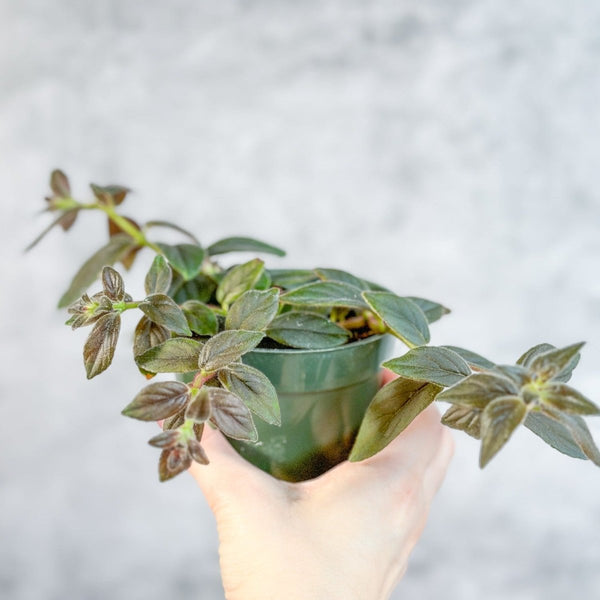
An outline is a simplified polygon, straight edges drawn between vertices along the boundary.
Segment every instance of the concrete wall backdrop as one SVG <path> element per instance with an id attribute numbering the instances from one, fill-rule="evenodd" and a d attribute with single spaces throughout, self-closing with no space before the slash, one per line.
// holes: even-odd
<path id="1" fill-rule="evenodd" d="M 598 164 L 600 153 L 600 4 L 581 0 L 571 2 L 467 0 L 242 1 L 0 0 L 0 208 L 2 212 L 0 432 L 0 597 L 12 600 L 221 598 L 215 528 L 207 506 L 192 482 L 184 476 L 165 486 L 156 482 L 156 452 L 144 443 L 153 430 L 118 414 L 144 382 L 133 374 L 127 343 L 134 322 L 124 332 L 114 366 L 102 377 L 86 382 L 80 356 L 85 333 L 71 333 L 53 306 L 77 265 L 104 237 L 103 227 L 90 227 L 96 215 L 85 215 L 67 239 L 56 230 L 37 251 L 24 257 L 21 250 L 46 221 L 34 213 L 41 207 L 50 169 L 59 165 L 70 174 L 77 194 L 85 195 L 88 181 L 125 183 L 135 189 L 126 211 L 147 218 L 177 217 L 208 243 L 226 235 L 252 233 L 288 248 L 290 257 L 270 264 L 347 268 L 405 293 L 441 300 L 455 311 L 433 328 L 433 342 L 464 345 L 502 362 L 512 361 L 526 348 L 543 340 L 559 345 L 586 339 L 589 343 L 574 382 L 591 398 L 600 400 L 600 210 Z M 564 458 L 523 430 L 483 473 L 477 469 L 477 444 L 457 434 L 457 454 L 426 531 L 394 598 L 519 600 L 599 597 L 600 585 L 600 473 L 590 463 Z M 147 257 L 129 279 L 143 273 Z M 600 425 L 590 422 L 598 440 Z"/>

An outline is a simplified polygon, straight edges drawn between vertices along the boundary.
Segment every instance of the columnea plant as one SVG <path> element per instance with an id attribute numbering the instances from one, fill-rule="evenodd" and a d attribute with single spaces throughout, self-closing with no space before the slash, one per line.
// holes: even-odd
<path id="1" fill-rule="evenodd" d="M 382 363 L 399 377 L 381 388 L 369 405 L 348 460 L 359 461 L 376 453 L 402 432 L 417 415 L 436 399 L 450 404 L 441 421 L 481 441 L 480 466 L 484 467 L 522 424 L 559 451 L 576 458 L 589 459 L 600 467 L 600 455 L 582 416 L 600 414 L 597 406 L 567 383 L 578 362 L 583 342 L 560 348 L 544 343 L 527 350 L 513 365 L 499 365 L 471 351 L 453 346 L 430 346 L 429 325 L 449 312 L 443 305 L 423 298 L 399 296 L 383 287 L 337 269 L 319 268 L 312 270 L 267 269 L 259 257 L 224 269 L 214 259 L 229 252 L 251 252 L 284 256 L 283 250 L 249 237 L 229 237 L 204 247 L 193 233 L 167 221 L 138 222 L 118 212 L 130 191 L 124 187 L 91 185 L 93 200 L 83 203 L 72 197 L 69 181 L 63 171 L 55 170 L 50 177 L 51 196 L 46 198 L 46 210 L 58 216 L 29 247 L 33 247 L 56 224 L 69 231 L 81 210 L 102 212 L 108 223 L 109 241 L 83 264 L 58 304 L 70 314 L 67 324 L 74 329 L 92 326 L 82 352 L 88 379 L 97 376 L 111 364 L 120 331 L 123 312 L 137 313 L 132 353 L 138 369 L 148 380 L 158 373 L 187 374 L 186 380 L 149 383 L 123 410 L 123 415 L 144 421 L 163 421 L 163 431 L 148 442 L 161 450 L 158 475 L 164 481 L 187 469 L 193 460 L 206 465 L 209 460 L 202 447 L 202 429 L 208 424 L 232 439 L 258 442 L 254 416 L 276 426 L 281 420 L 276 389 L 262 372 L 242 362 L 244 355 L 256 348 L 324 349 L 350 344 L 373 335 L 392 334 L 409 349 L 405 354 Z M 144 248 L 155 254 L 145 279 L 145 297 L 136 299 L 127 293 L 122 276 L 111 266 L 120 262 L 127 271 Z M 151 240 L 148 235 L 164 228 L 171 228 L 186 238 L 184 243 L 169 244 Z M 100 278 L 102 289 L 92 294 L 86 290 Z"/>

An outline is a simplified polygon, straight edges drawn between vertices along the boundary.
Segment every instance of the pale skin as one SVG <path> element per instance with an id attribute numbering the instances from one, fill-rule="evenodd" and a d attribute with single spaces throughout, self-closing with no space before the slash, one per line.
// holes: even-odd
<path id="1" fill-rule="evenodd" d="M 249 464 L 236 453 L 218 431 L 206 427 L 202 442 L 211 462 L 207 467 L 194 463 L 190 471 L 202 490 L 216 519 L 220 541 L 219 549 L 222 580 L 227 600 L 383 600 L 388 598 L 406 570 L 408 558 L 424 528 L 430 505 L 443 480 L 455 447 L 448 429 L 440 424 L 440 412 L 432 406 L 420 414 L 404 432 L 377 455 L 358 463 L 343 462 L 318 478 L 295 484 L 280 481 Z"/>

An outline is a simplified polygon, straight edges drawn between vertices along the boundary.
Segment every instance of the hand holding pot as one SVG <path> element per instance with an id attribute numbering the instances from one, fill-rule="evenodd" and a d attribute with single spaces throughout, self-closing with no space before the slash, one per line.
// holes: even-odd
<path id="1" fill-rule="evenodd" d="M 227 600 L 263 600 L 285 598 L 291 600 L 358 600 L 387 599 L 405 571 L 409 555 L 423 531 L 431 501 L 442 482 L 453 451 L 453 443 L 449 430 L 441 425 L 439 412 L 432 406 L 427 409 L 395 440 L 376 456 L 358 463 L 343 462 L 318 478 L 300 483 L 288 483 L 274 478 L 248 463 L 236 453 L 218 431 L 207 428 L 202 441 L 212 463 L 207 466 L 192 465 L 190 471 L 198 483 L 216 517 L 220 541 L 221 572 Z"/>

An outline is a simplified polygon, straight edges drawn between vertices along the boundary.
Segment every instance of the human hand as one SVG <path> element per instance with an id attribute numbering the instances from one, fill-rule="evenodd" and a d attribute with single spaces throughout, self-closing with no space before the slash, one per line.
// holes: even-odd
<path id="1" fill-rule="evenodd" d="M 220 542 L 221 574 L 227 600 L 376 600 L 388 598 L 405 571 L 409 556 L 424 528 L 431 501 L 441 484 L 453 452 L 453 441 L 448 429 L 441 425 L 439 411 L 433 405 L 420 414 L 404 432 L 377 455 L 358 463 L 344 462 L 315 479 L 298 483 L 289 483 L 275 479 L 241 458 L 218 431 L 205 427 L 202 443 L 211 461 L 206 467 L 193 463 L 190 471 L 202 490 L 216 518 Z"/>

